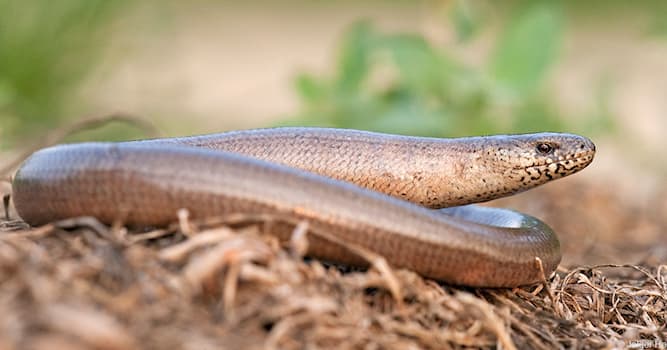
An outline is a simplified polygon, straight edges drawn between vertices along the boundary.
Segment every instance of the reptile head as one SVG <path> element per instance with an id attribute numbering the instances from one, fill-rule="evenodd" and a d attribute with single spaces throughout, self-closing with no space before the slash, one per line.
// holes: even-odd
<path id="1" fill-rule="evenodd" d="M 595 146 L 591 140 L 585 137 L 571 134 L 549 133 L 540 133 L 527 135 L 517 135 L 520 149 L 516 154 L 510 174 L 514 180 L 519 182 L 522 187 L 529 188 L 578 172 L 590 164 L 594 158 Z"/>
<path id="2" fill-rule="evenodd" d="M 461 203 L 478 202 L 497 198 L 526 190 L 556 179 L 564 177 L 579 171 L 587 166 L 593 160 L 595 152 L 595 145 L 588 138 L 577 135 L 561 133 L 537 133 L 533 134 L 509 135 L 500 135 L 465 139 L 468 147 L 461 147 L 468 152 L 463 168 L 469 170 L 466 179 L 466 193 L 456 199 Z"/>

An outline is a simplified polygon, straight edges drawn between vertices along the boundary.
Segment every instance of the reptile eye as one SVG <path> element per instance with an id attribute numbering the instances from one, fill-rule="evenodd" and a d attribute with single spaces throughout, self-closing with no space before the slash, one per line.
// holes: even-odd
<path id="1" fill-rule="evenodd" d="M 549 154 L 554 150 L 554 148 L 551 144 L 545 143 L 539 143 L 536 147 L 537 152 L 544 155 Z"/>

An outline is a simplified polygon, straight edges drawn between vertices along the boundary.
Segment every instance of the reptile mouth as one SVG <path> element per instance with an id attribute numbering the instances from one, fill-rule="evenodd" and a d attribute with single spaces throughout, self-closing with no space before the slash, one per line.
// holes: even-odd
<path id="1" fill-rule="evenodd" d="M 518 167 L 515 169 L 536 169 L 534 168 L 549 166 L 554 164 L 558 166 L 564 166 L 570 163 L 574 163 L 571 168 L 566 168 L 566 170 L 582 169 L 589 165 L 592 161 L 594 157 L 595 153 L 594 147 L 593 149 L 581 152 L 576 153 L 572 156 L 568 158 L 569 157 L 555 161 L 550 162 L 544 161 L 525 167 Z"/>

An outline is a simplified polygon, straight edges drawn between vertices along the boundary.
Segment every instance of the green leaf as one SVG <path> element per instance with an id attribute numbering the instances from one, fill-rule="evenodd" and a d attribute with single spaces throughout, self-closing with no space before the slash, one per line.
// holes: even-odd
<path id="1" fill-rule="evenodd" d="M 497 47 L 491 63 L 491 71 L 496 80 L 519 95 L 529 94 L 539 86 L 557 55 L 563 30 L 563 13 L 559 2 L 546 0 L 537 2 L 525 1 L 520 4 L 518 10 L 511 16 Z"/>
<path id="2" fill-rule="evenodd" d="M 296 89 L 299 95 L 306 104 L 312 104 L 316 103 L 325 97 L 327 92 L 325 87 L 313 76 L 308 74 L 299 74 L 296 79 L 295 84 Z"/>
<path id="3" fill-rule="evenodd" d="M 457 0 L 455 3 L 450 14 L 450 19 L 453 25 L 458 41 L 462 43 L 468 42 L 478 30 L 479 26 L 479 22 L 474 17 L 474 11 L 469 0 Z"/>
<path id="4" fill-rule="evenodd" d="M 338 77 L 337 86 L 340 91 L 348 93 L 358 90 L 361 83 L 368 73 L 369 67 L 369 58 L 372 47 L 373 33 L 370 24 L 365 21 L 355 23 L 345 37 L 341 53 L 338 70 Z"/>

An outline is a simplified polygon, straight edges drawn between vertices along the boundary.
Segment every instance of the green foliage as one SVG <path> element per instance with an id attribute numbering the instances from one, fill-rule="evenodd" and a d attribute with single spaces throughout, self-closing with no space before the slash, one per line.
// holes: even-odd
<path id="1" fill-rule="evenodd" d="M 471 4 L 466 0 L 457 0 L 454 4 L 449 17 L 453 25 L 457 37 L 460 42 L 465 42 L 473 38 L 476 33 L 479 29 L 480 23 L 481 21 L 475 16 L 476 12 L 471 9 Z"/>
<path id="2" fill-rule="evenodd" d="M 664 1 L 659 1 L 648 11 L 652 11 L 652 19 L 649 26 L 644 31 L 649 34 L 654 36 L 661 37 L 664 39 L 667 38 L 667 3 Z"/>
<path id="3" fill-rule="evenodd" d="M 298 77 L 296 87 L 303 106 L 301 113 L 284 124 L 291 125 L 313 125 L 342 127 L 434 136 L 449 136 L 506 132 L 525 132 L 543 130 L 582 130 L 585 126 L 581 119 L 564 119 L 547 97 L 544 81 L 557 58 L 564 26 L 564 15 L 559 2 L 545 1 L 526 2 L 520 4 L 510 16 L 485 67 L 475 67 L 467 64 L 442 48 L 435 47 L 418 34 L 388 34 L 377 31 L 367 21 L 354 24 L 344 38 L 338 67 L 332 78 L 303 74 Z M 471 15 L 459 14 L 450 15 L 460 39 L 467 41 L 475 30 Z M 595 112 L 594 117 L 605 119 L 611 125 L 607 114 Z M 453 11 L 465 11 L 456 5 Z"/>
<path id="4" fill-rule="evenodd" d="M 494 78 L 501 83 L 505 84 L 513 91 L 523 96 L 528 95 L 538 87 L 557 56 L 560 43 L 560 38 L 563 31 L 563 14 L 558 2 L 537 2 L 525 7 L 521 6 L 519 10 L 512 18 L 499 42 L 491 62 L 491 71 Z"/>
<path id="5" fill-rule="evenodd" d="M 66 0 L 50 1 L 28 0 L 24 1 L 0 0 L 0 130 L 1 144 L 6 145 L 9 140 L 20 137 L 30 131 L 54 126 L 62 119 L 68 96 L 85 75 L 92 67 L 101 44 L 102 30 L 124 2 L 120 1 L 90 0 Z"/>

